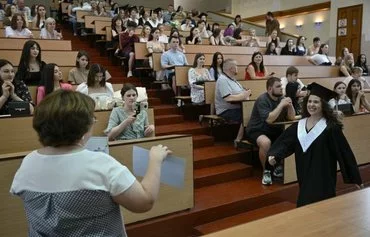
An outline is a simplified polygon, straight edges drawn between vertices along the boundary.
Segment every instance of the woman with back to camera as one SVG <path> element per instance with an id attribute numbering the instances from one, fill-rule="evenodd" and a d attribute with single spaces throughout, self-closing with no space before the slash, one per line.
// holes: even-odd
<path id="1" fill-rule="evenodd" d="M 64 83 L 63 80 L 63 76 L 61 71 L 57 65 L 53 63 L 49 64 L 46 64 L 43 69 L 41 73 L 41 81 L 40 85 L 37 89 L 37 99 L 36 104 L 38 105 L 45 96 L 53 92 L 54 91 L 61 89 L 66 90 L 72 90 L 72 86 L 68 83 Z"/>
<path id="2" fill-rule="evenodd" d="M 210 74 L 207 68 L 204 68 L 205 60 L 205 55 L 202 53 L 197 53 L 194 59 L 193 66 L 189 69 L 188 74 L 188 80 L 190 87 L 190 92 L 192 104 L 193 103 L 199 104 L 204 102 L 204 82 L 207 81 L 211 81 L 212 79 Z"/>
<path id="3" fill-rule="evenodd" d="M 366 100 L 365 94 L 362 90 L 361 80 L 360 82 L 358 79 L 352 79 L 349 83 L 346 90 L 346 94 L 351 101 L 355 113 L 367 112 L 370 111 L 370 104 L 367 99 Z"/>
<path id="4" fill-rule="evenodd" d="M 245 80 L 256 79 L 268 79 L 273 76 L 274 73 L 269 74 L 267 68 L 264 66 L 263 61 L 263 55 L 259 52 L 255 52 L 252 56 L 252 60 L 251 62 L 246 69 L 245 76 Z"/>
<path id="5" fill-rule="evenodd" d="M 328 56 L 329 50 L 329 46 L 326 44 L 321 44 L 319 50 L 318 54 L 315 54 L 309 58 L 308 57 L 308 61 L 314 65 L 325 66 L 331 66 L 332 64 Z"/>
<path id="6" fill-rule="evenodd" d="M 113 108 L 110 116 L 109 121 L 107 128 L 105 132 L 110 140 L 125 140 L 136 139 L 145 137 L 154 136 L 154 125 L 149 125 L 148 115 L 146 110 L 141 110 L 137 114 L 136 107 L 136 101 L 138 94 L 136 87 L 130 83 L 126 83 L 121 90 L 121 95 L 124 102 L 123 106 Z"/>
<path id="7" fill-rule="evenodd" d="M 17 80 L 21 80 L 25 82 L 26 85 L 31 86 L 29 85 L 38 86 L 41 78 L 41 71 L 45 64 L 41 59 L 41 49 L 39 44 L 36 41 L 30 40 L 24 43 L 24 45 L 22 50 L 22 54 L 18 65 L 18 69 L 16 75 Z"/>
<path id="8" fill-rule="evenodd" d="M 170 152 L 166 146 L 159 145 L 152 147 L 149 153 L 149 162 L 147 172 L 140 183 L 126 167 L 109 155 L 101 152 L 88 151 L 84 146 L 91 136 L 95 120 L 94 115 L 94 102 L 90 97 L 77 92 L 58 90 L 47 96 L 37 107 L 33 119 L 33 127 L 37 133 L 42 147 L 32 152 L 26 156 L 15 175 L 10 192 L 23 200 L 28 224 L 28 236 L 127 236 L 120 210 L 120 205 L 132 212 L 145 212 L 151 209 L 159 194 L 161 165 L 163 161 Z"/>
<path id="9" fill-rule="evenodd" d="M 33 112 L 33 108 L 31 95 L 27 87 L 23 81 L 15 79 L 14 67 L 10 62 L 4 59 L 0 59 L 0 87 L 1 85 L 0 92 L 0 115 L 9 114 L 9 102 L 16 101 L 24 101 L 29 102 L 30 109 L 31 115 Z"/>
<path id="10" fill-rule="evenodd" d="M 334 114 L 328 103 L 329 99 L 336 96 L 334 92 L 318 84 L 314 83 L 307 88 L 310 90 L 310 95 L 304 98 L 303 107 L 302 119 L 288 127 L 283 133 L 272 145 L 268 153 L 268 161 L 270 165 L 275 165 L 277 161 L 284 159 L 295 152 L 296 172 L 300 189 L 297 202 L 298 207 L 306 205 L 336 196 L 337 161 L 341 169 L 342 175 L 345 183 L 353 183 L 363 188 L 363 186 L 355 157 L 342 131 L 343 125 Z"/>
<path id="11" fill-rule="evenodd" d="M 112 84 L 106 81 L 105 76 L 105 69 L 99 64 L 92 64 L 89 70 L 87 81 L 80 84 L 75 90 L 84 94 L 88 95 L 93 98 L 96 104 L 96 110 L 108 109 L 110 107 L 108 106 L 110 99 L 114 97 L 114 92 Z"/>
<path id="12" fill-rule="evenodd" d="M 212 63 L 209 70 L 210 75 L 212 80 L 218 81 L 216 80 L 220 77 L 219 76 L 223 74 L 223 63 L 224 59 L 222 53 L 218 52 L 216 52 L 215 54 L 214 52 Z"/>

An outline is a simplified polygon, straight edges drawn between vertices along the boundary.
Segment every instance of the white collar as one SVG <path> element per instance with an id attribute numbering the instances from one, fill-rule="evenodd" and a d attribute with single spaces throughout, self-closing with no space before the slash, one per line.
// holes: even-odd
<path id="1" fill-rule="evenodd" d="M 316 139 L 325 129 L 327 127 L 326 120 L 325 118 L 321 118 L 311 130 L 307 133 L 306 128 L 306 124 L 307 118 L 306 118 L 299 120 L 298 125 L 297 136 L 303 151 L 304 152 L 306 152 L 310 146 Z"/>

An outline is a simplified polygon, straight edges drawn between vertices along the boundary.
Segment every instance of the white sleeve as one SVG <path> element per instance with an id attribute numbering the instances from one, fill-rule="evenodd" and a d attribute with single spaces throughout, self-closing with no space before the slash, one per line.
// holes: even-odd
<path id="1" fill-rule="evenodd" d="M 79 84 L 76 89 L 76 91 L 77 91 L 79 92 L 87 95 L 88 94 L 88 90 L 87 83 L 83 82 L 84 83 Z"/>
<path id="2" fill-rule="evenodd" d="M 5 37 L 12 37 L 10 36 L 14 35 L 14 30 L 9 26 L 5 28 Z"/>
<path id="3" fill-rule="evenodd" d="M 114 97 L 114 91 L 113 87 L 111 83 L 106 82 L 106 86 L 108 90 L 109 95 L 112 97 Z"/>
<path id="4" fill-rule="evenodd" d="M 44 28 L 42 28 L 40 32 L 40 39 L 47 39 L 46 29 Z"/>

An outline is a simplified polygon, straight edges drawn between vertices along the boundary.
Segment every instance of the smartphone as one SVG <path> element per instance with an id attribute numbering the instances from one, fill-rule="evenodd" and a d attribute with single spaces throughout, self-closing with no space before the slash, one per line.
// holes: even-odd
<path id="1" fill-rule="evenodd" d="M 136 102 L 135 105 L 135 113 L 134 117 L 138 117 L 136 116 L 140 113 L 141 107 L 141 106 L 140 102 Z"/>

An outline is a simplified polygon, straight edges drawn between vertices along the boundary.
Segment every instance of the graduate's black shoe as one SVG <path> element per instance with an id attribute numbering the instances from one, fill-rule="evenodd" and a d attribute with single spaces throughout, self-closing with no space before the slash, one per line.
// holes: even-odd
<path id="1" fill-rule="evenodd" d="M 267 170 L 264 170 L 262 180 L 262 184 L 265 185 L 271 185 L 272 183 L 271 171 Z"/>

